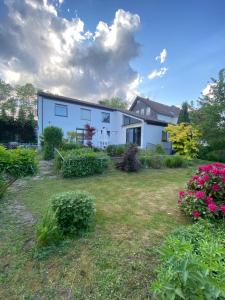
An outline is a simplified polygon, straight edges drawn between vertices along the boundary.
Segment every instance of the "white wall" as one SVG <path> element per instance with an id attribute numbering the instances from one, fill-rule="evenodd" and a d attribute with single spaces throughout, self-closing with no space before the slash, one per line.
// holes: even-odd
<path id="1" fill-rule="evenodd" d="M 62 129 L 66 138 L 68 131 L 74 131 L 78 128 L 84 128 L 86 124 L 90 124 L 92 126 L 96 128 L 96 133 L 93 137 L 93 143 L 95 146 L 99 146 L 99 137 L 101 129 L 105 127 L 107 131 L 110 131 L 109 143 L 112 144 L 116 143 L 116 138 L 118 134 L 117 130 L 119 130 L 118 118 L 114 111 L 112 111 L 75 104 L 63 102 L 56 100 L 44 98 L 39 96 L 38 103 L 38 110 L 39 114 L 38 119 L 39 135 L 42 134 L 43 129 L 48 126 L 56 126 Z M 68 117 L 59 116 L 55 116 L 55 104 L 67 105 L 68 109 Z M 91 120 L 82 120 L 80 110 L 82 108 L 91 110 Z M 106 123 L 102 122 L 102 112 L 110 113 L 110 123 Z M 43 110 L 43 121 L 42 118 L 42 108 Z"/>
<path id="2" fill-rule="evenodd" d="M 146 148 L 147 144 L 150 143 L 155 145 L 157 144 L 161 144 L 162 138 L 162 131 L 163 131 L 165 127 L 161 126 L 159 126 L 148 124 L 145 123 L 143 127 L 143 139 L 142 148 Z"/>

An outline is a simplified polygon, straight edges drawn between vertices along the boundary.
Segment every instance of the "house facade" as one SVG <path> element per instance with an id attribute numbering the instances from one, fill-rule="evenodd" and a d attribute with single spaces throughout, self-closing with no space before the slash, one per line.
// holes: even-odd
<path id="1" fill-rule="evenodd" d="M 77 141 L 80 143 L 85 144 L 85 125 L 89 124 L 95 128 L 96 132 L 92 140 L 94 146 L 103 148 L 110 144 L 118 144 L 135 143 L 141 148 L 147 148 L 157 144 L 162 144 L 165 149 L 169 149 L 170 147 L 164 130 L 168 123 L 166 120 L 159 120 L 134 112 L 131 110 L 123 110 L 111 108 L 106 106 L 79 100 L 55 95 L 43 92 L 38 92 L 38 137 L 42 134 L 44 130 L 48 126 L 55 126 L 62 128 L 65 139 L 68 131 L 77 131 Z"/>

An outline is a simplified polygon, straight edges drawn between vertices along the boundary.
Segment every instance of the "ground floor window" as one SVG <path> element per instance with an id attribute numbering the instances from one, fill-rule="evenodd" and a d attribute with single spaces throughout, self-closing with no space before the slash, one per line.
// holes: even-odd
<path id="1" fill-rule="evenodd" d="M 85 136 L 85 132 L 86 130 L 81 128 L 77 128 L 76 130 L 77 134 L 77 143 L 82 144 L 84 144 Z"/>
<path id="2" fill-rule="evenodd" d="M 162 142 L 167 142 L 168 140 L 168 138 L 167 131 L 163 130 L 162 133 Z"/>
<path id="3" fill-rule="evenodd" d="M 141 146 L 141 127 L 136 127 L 134 128 L 127 128 L 126 131 L 126 143 L 128 144 L 132 143 L 130 144 L 135 144 L 139 146 Z"/>

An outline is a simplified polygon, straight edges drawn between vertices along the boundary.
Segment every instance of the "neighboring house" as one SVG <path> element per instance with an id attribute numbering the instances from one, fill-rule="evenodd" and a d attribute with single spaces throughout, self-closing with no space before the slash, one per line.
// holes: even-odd
<path id="1" fill-rule="evenodd" d="M 172 106 L 165 105 L 148 99 L 147 98 L 143 98 L 138 96 L 134 101 L 131 106 L 129 110 L 138 114 L 142 116 L 156 120 L 165 121 L 169 123 L 175 124 L 177 123 L 180 110 L 178 107 L 172 105 Z"/>
<path id="2" fill-rule="evenodd" d="M 61 96 L 59 96 L 43 92 L 38 92 L 38 128 L 39 136 L 42 134 L 45 127 L 53 125 L 62 128 L 65 138 L 68 131 L 77 131 L 77 141 L 80 143 L 85 144 L 85 125 L 88 124 L 95 127 L 96 131 L 92 141 L 94 146 L 103 148 L 110 144 L 117 144 L 134 143 L 143 148 L 150 147 L 160 143 L 170 152 L 170 144 L 167 140 L 167 135 L 164 130 L 168 123 L 166 120 L 162 121 L 143 115 L 139 115 L 131 111 L 111 108 L 103 105 L 88 102 Z"/>

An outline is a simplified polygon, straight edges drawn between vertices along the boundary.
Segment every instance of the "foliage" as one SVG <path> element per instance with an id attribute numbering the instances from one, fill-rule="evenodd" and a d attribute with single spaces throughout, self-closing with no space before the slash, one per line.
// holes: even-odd
<path id="1" fill-rule="evenodd" d="M 0 81 L 0 141 L 6 143 L 12 141 L 16 141 L 28 143 L 32 142 L 36 142 L 36 135 L 35 131 L 36 125 L 36 121 L 34 117 L 36 114 L 36 91 L 32 84 L 26 84 L 22 86 L 18 86 L 14 87 L 1 80 Z"/>
<path id="2" fill-rule="evenodd" d="M 169 139 L 172 143 L 173 148 L 178 154 L 182 155 L 188 159 L 191 159 L 196 157 L 198 152 L 198 149 L 199 139 L 201 135 L 199 130 L 195 128 L 191 125 L 187 125 L 183 123 L 182 123 L 175 125 L 169 124 L 166 130 L 170 135 Z"/>
<path id="3" fill-rule="evenodd" d="M 67 143 L 63 143 L 60 147 L 59 149 L 63 151 L 66 151 L 78 149 L 85 147 L 83 145 L 71 142 Z"/>
<path id="4" fill-rule="evenodd" d="M 161 154 L 162 155 L 166 154 L 166 153 L 162 145 L 160 144 L 156 144 L 154 151 L 156 154 Z"/>
<path id="5" fill-rule="evenodd" d="M 214 161 L 221 162 L 225 163 L 225 150 L 223 149 L 219 150 L 214 150 L 207 153 L 204 158 L 205 158 L 210 161 Z"/>
<path id="6" fill-rule="evenodd" d="M 77 132 L 75 131 L 68 131 L 67 133 L 68 139 L 70 143 L 75 143 L 76 141 L 77 136 Z"/>
<path id="7" fill-rule="evenodd" d="M 54 148 L 56 147 L 60 147 L 62 143 L 63 134 L 62 129 L 54 126 L 49 126 L 44 129 L 43 138 L 44 136 L 44 159 L 48 160 L 54 158 Z"/>
<path id="8" fill-rule="evenodd" d="M 57 164 L 62 170 L 63 177 L 81 177 L 95 174 L 99 174 L 103 172 L 108 166 L 108 157 L 102 152 L 94 152 L 92 149 L 88 148 L 82 148 L 75 150 L 67 151 L 62 152 L 62 156 L 64 157 L 64 161 L 60 164 L 59 161 Z M 61 158 L 55 158 L 59 160 Z"/>
<path id="9" fill-rule="evenodd" d="M 107 154 L 112 157 L 117 156 L 122 156 L 120 155 L 124 154 L 125 150 L 127 147 L 127 145 L 123 144 L 119 145 L 108 145 L 106 148 Z"/>
<path id="10" fill-rule="evenodd" d="M 165 156 L 164 161 L 165 166 L 169 168 L 174 168 L 185 167 L 187 166 L 187 162 L 182 156 L 176 155 L 167 155 L 169 156 Z"/>
<path id="11" fill-rule="evenodd" d="M 210 84 L 209 82 L 210 89 L 208 94 L 202 96 L 198 101 L 198 105 L 197 109 L 193 109 L 191 113 L 191 119 L 193 123 L 199 127 L 202 133 L 202 138 L 203 142 L 210 146 L 212 150 L 216 150 L 225 149 L 225 87 L 225 71 L 223 68 L 219 73 L 218 79 L 212 78 Z"/>
<path id="12" fill-rule="evenodd" d="M 189 107 L 187 102 L 183 102 L 182 105 L 182 107 L 180 111 L 178 119 L 178 123 L 186 123 L 184 124 L 190 123 L 189 110 L 188 112 Z"/>
<path id="13" fill-rule="evenodd" d="M 57 194 L 51 199 L 52 204 L 52 208 L 55 213 L 57 224 L 64 234 L 78 234 L 88 229 L 92 222 L 95 214 L 95 210 L 94 206 L 95 198 L 90 194 L 84 191 L 73 191 L 67 192 Z"/>
<path id="14" fill-rule="evenodd" d="M 219 227 L 208 223 L 198 223 L 191 226 L 180 228 L 170 235 L 166 240 L 160 252 L 161 256 L 161 264 L 157 271 L 157 277 L 150 288 L 154 293 L 155 299 L 163 300 L 178 299 L 194 300 L 203 299 L 225 299 L 225 276 L 224 246 L 225 234 L 222 226 Z"/>
<path id="15" fill-rule="evenodd" d="M 4 147 L 0 146 L 0 173 L 2 173 L 10 175 L 16 178 L 35 174 L 37 170 L 37 164 L 35 151 L 31 149 L 24 149 L 19 148 L 10 150 L 5 149 Z"/>
<path id="16" fill-rule="evenodd" d="M 137 157 L 138 149 L 138 148 L 136 145 L 130 144 L 124 153 L 121 161 L 116 164 L 116 167 L 121 170 L 124 171 L 130 172 L 137 171 L 140 167 L 140 162 Z"/>
<path id="17" fill-rule="evenodd" d="M 3 176 L 0 174 L 0 199 L 4 196 L 7 186 L 7 184 Z"/>
<path id="18" fill-rule="evenodd" d="M 92 139 L 96 131 L 96 129 L 92 126 L 88 124 L 86 124 L 85 127 L 85 140 L 87 140 L 87 146 L 92 147 Z"/>
<path id="19" fill-rule="evenodd" d="M 189 181 L 187 185 L 187 190 L 179 192 L 179 200 L 178 202 L 181 208 L 186 214 L 191 215 L 195 219 L 201 218 L 214 219 L 224 219 L 225 215 L 225 164 L 219 163 L 215 163 L 207 165 L 203 165 L 199 167 L 196 173 Z"/>
<path id="20" fill-rule="evenodd" d="M 120 109 L 127 109 L 128 103 L 122 99 L 118 97 L 114 97 L 110 99 L 104 99 L 99 101 L 99 104 L 108 106 L 109 107 Z"/>
<path id="21" fill-rule="evenodd" d="M 51 211 L 52 210 L 48 209 L 36 227 L 36 235 L 37 245 L 40 246 L 46 246 L 50 244 L 55 243 L 61 240 L 62 238 L 62 234 L 57 225 L 56 213 Z"/>

